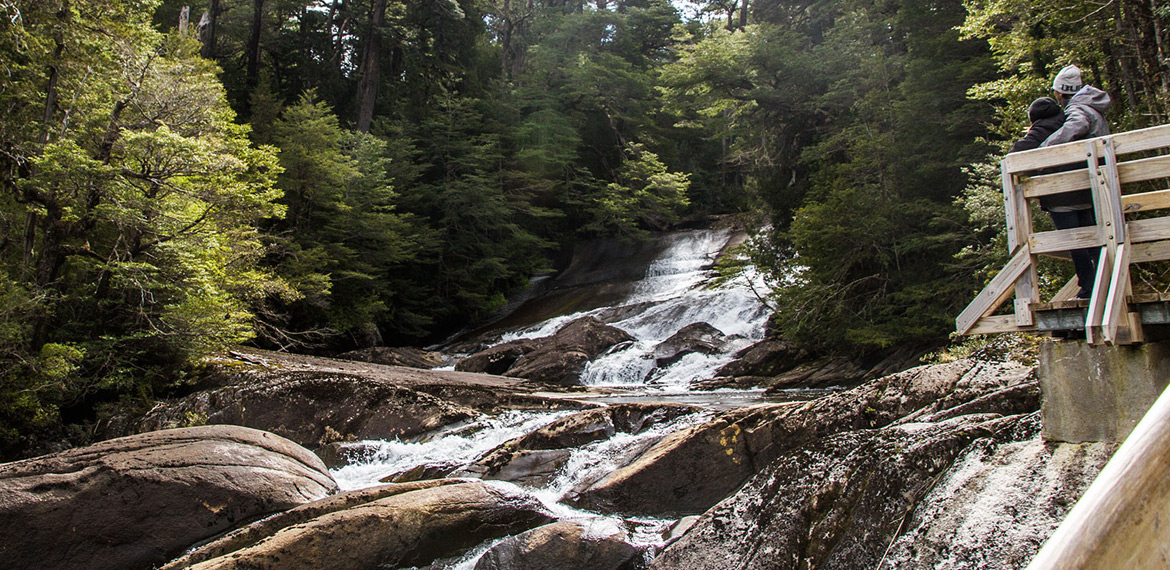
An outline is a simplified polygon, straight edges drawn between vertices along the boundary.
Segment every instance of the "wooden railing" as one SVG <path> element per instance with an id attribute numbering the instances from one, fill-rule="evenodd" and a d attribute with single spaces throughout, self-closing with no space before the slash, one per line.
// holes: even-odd
<path id="1" fill-rule="evenodd" d="M 956 319 L 958 334 L 981 334 L 1037 330 L 1036 312 L 1073 307 L 1084 312 L 1083 327 L 1088 341 L 1093 344 L 1129 344 L 1142 342 L 1142 319 L 1135 308 L 1130 273 L 1130 264 L 1170 259 L 1170 216 L 1127 219 L 1134 213 L 1170 209 L 1170 189 L 1132 191 L 1135 186 L 1170 183 L 1170 124 L 1007 155 L 1001 164 L 1010 260 Z M 1068 303 L 1078 290 L 1075 276 L 1047 303 L 1040 300 L 1037 261 L 1040 254 L 1067 258 L 1070 249 L 1101 247 L 1093 290 L 1088 302 Z M 1038 232 L 1033 229 L 1031 199 L 1086 189 L 1091 191 L 1097 222 L 1095 226 Z M 1031 175 L 1039 170 L 1072 163 L 1083 163 L 1085 168 L 1045 175 Z M 1014 294 L 1014 303 L 1009 314 L 994 315 Z"/>

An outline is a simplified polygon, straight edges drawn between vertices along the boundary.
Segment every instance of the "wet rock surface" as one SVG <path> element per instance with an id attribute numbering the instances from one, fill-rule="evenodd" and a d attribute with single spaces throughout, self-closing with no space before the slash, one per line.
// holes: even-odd
<path id="1" fill-rule="evenodd" d="M 448 480 L 373 488 L 346 493 L 246 528 L 207 545 L 170 564 L 164 568 L 277 570 L 309 569 L 360 570 L 372 568 L 400 568 L 426 565 L 437 559 L 454 556 L 486 539 L 505 536 L 551 522 L 551 518 L 536 499 L 516 492 L 504 491 L 479 482 Z"/>
<path id="2" fill-rule="evenodd" d="M 195 420 L 202 423 L 240 425 L 272 432 L 312 448 L 321 447 L 331 442 L 358 439 L 376 439 L 411 438 L 478 415 L 477 411 L 408 387 L 376 379 L 350 375 L 315 372 L 288 372 L 255 382 L 197 393 L 174 403 L 159 406 L 136 424 L 136 432 L 163 429 Z"/>
<path id="3" fill-rule="evenodd" d="M 722 351 L 727 342 L 726 334 L 708 323 L 698 322 L 687 325 L 655 347 L 652 354 L 657 367 L 666 367 L 679 361 L 688 354 L 697 353 L 710 355 Z"/>
<path id="4" fill-rule="evenodd" d="M 761 469 L 731 495 L 704 513 L 692 528 L 655 558 L 652 569 L 875 568 L 1008 568 L 1025 566 L 1107 460 L 1113 449 L 1107 445 L 1044 444 L 1039 437 L 1038 389 L 1030 368 L 967 360 L 940 365 L 921 367 L 783 411 L 747 437 Z"/>
<path id="5" fill-rule="evenodd" d="M 855 386 L 863 382 L 899 372 L 916 366 L 925 350 L 909 348 L 895 350 L 880 357 L 854 358 L 841 356 L 819 357 L 797 348 L 791 342 L 775 339 L 766 339 L 737 352 L 736 359 L 717 370 L 712 377 L 696 383 L 696 389 L 706 389 L 764 387 L 771 393 L 795 389 L 841 388 Z"/>
<path id="6" fill-rule="evenodd" d="M 661 423 L 671 421 L 681 416 L 700 412 L 696 407 L 665 403 L 636 403 L 615 405 L 577 413 L 557 420 L 535 431 L 507 442 L 486 454 L 477 461 L 461 470 L 461 474 L 533 485 L 546 484 L 569 457 L 571 449 L 596 441 L 608 439 L 619 433 L 636 434 Z"/>
<path id="7" fill-rule="evenodd" d="M 435 368 L 443 365 L 442 355 L 438 352 L 422 350 L 414 347 L 383 347 L 361 349 L 340 354 L 337 358 L 394 366 L 401 366 L 425 369 Z"/>
<path id="8" fill-rule="evenodd" d="M 641 567 L 642 556 L 638 549 L 627 543 L 623 534 L 608 532 L 604 529 L 593 529 L 576 522 L 563 521 L 534 529 L 507 539 L 494 546 L 476 563 L 475 570 L 544 570 L 558 568 L 581 570 L 632 570 Z"/>
<path id="9" fill-rule="evenodd" d="M 28 569 L 147 569 L 169 560 L 189 545 L 227 530 L 247 520 L 314 501 L 336 491 L 337 486 L 315 455 L 286 439 L 252 429 L 230 426 L 210 426 L 157 432 L 113 440 L 52 455 L 0 465 L 0 567 Z"/>
<path id="10" fill-rule="evenodd" d="M 965 360 L 943 365 L 924 366 L 876 380 L 852 390 L 836 393 L 806 403 L 774 405 L 726 412 L 711 421 L 670 435 L 635 460 L 579 493 L 574 502 L 581 506 L 605 511 L 676 516 L 701 513 L 743 484 L 747 479 L 786 453 L 840 433 L 885 427 L 898 422 L 938 422 L 965 415 L 991 413 L 1004 416 L 1030 413 L 1039 409 L 1039 390 L 1031 369 L 1012 365 Z"/>
<path id="11" fill-rule="evenodd" d="M 486 372 L 552 384 L 575 384 L 587 363 L 615 345 L 634 340 L 632 336 L 618 328 L 607 325 L 595 317 L 583 317 L 564 326 L 553 335 L 548 337 L 507 342 L 468 357 L 456 364 L 457 371 Z"/>

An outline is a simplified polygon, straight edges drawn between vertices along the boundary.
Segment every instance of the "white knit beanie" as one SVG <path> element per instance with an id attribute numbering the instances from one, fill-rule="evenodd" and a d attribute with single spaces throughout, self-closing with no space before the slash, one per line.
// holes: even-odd
<path id="1" fill-rule="evenodd" d="M 1083 86 L 1080 69 L 1073 65 L 1069 65 L 1060 70 L 1053 82 L 1052 89 L 1058 93 L 1068 95 L 1072 95 L 1078 92 Z"/>

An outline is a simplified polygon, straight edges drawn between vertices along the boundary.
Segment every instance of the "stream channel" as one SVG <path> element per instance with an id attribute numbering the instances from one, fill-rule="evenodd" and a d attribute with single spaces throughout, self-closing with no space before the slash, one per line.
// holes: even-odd
<path id="1" fill-rule="evenodd" d="M 637 340 L 619 346 L 587 364 L 580 382 L 595 389 L 586 397 L 594 402 L 611 403 L 665 401 L 701 406 L 705 411 L 658 424 L 636 434 L 621 433 L 574 449 L 566 463 L 543 489 L 527 487 L 525 491 L 538 497 L 560 519 L 582 523 L 589 533 L 601 536 L 624 534 L 629 542 L 651 555 L 664 543 L 663 535 L 676 521 L 658 519 L 601 515 L 572 508 L 562 502 L 569 494 L 617 469 L 667 434 L 709 420 L 716 411 L 774 400 L 806 400 L 811 394 L 795 393 L 783 398 L 765 397 L 762 390 L 692 391 L 691 383 L 710 378 L 739 351 L 763 339 L 769 311 L 758 297 L 767 290 L 761 278 L 748 273 L 718 284 L 714 264 L 719 255 L 744 236 L 730 229 L 705 229 L 668 233 L 638 271 L 642 276 L 625 282 L 617 299 L 602 306 L 512 327 L 490 338 L 489 345 L 516 339 L 546 337 L 575 319 L 591 315 L 632 335 Z M 420 442 L 372 441 L 360 442 L 368 451 L 363 459 L 331 472 L 344 491 L 378 485 L 381 478 L 422 465 L 467 465 L 501 444 L 538 429 L 574 411 L 511 411 L 459 426 Z M 688 324 L 708 322 L 726 336 L 721 349 L 711 354 L 693 352 L 664 368 L 655 367 L 654 348 Z M 470 570 L 491 544 L 487 542 L 458 559 L 442 561 L 428 568 Z M 513 483 L 492 481 L 493 485 L 509 486 Z"/>

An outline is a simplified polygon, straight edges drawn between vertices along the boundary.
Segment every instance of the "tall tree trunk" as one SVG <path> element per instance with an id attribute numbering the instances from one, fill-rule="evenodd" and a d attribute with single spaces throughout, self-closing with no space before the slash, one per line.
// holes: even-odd
<path id="1" fill-rule="evenodd" d="M 369 132 L 372 121 L 380 76 L 380 60 L 382 48 L 382 29 L 385 23 L 385 15 L 387 0 L 377 0 L 370 18 L 362 60 L 359 70 L 360 78 L 358 88 L 359 103 L 358 108 L 357 129 L 362 132 Z"/>
<path id="2" fill-rule="evenodd" d="M 743 30 L 746 26 L 748 21 L 748 0 L 743 0 L 742 5 L 740 9 L 739 20 L 739 28 Z"/>
<path id="3" fill-rule="evenodd" d="M 247 61 L 246 72 L 246 85 L 249 95 L 253 92 L 258 83 L 260 63 L 260 44 L 263 15 L 264 0 L 253 0 L 253 18 L 249 38 L 246 47 L 246 57 Z"/>
<path id="4" fill-rule="evenodd" d="M 42 147 L 48 143 L 57 106 L 59 75 L 59 69 L 57 64 L 63 56 L 65 50 L 64 37 L 64 28 L 68 21 L 71 12 L 68 0 L 62 3 L 57 15 L 60 25 L 53 34 L 55 45 L 52 62 L 48 70 L 48 80 L 45 90 L 45 105 L 42 120 L 40 143 Z M 32 270 L 38 220 L 37 212 L 31 209 L 26 215 L 23 250 L 23 262 L 26 270 Z"/>
<path id="5" fill-rule="evenodd" d="M 201 50 L 201 56 L 206 59 L 214 59 L 216 55 L 216 38 L 217 22 L 220 11 L 220 0 L 210 0 L 209 7 L 207 13 L 208 19 L 205 27 L 201 31 L 201 39 L 203 43 Z"/>

